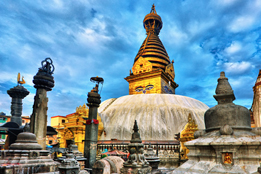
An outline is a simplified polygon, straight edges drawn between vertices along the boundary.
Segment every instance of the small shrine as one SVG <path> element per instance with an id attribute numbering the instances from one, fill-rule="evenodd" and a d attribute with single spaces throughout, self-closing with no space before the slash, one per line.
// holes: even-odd
<path id="1" fill-rule="evenodd" d="M 147 153 L 144 154 L 145 158 L 149 163 L 153 170 L 154 169 L 158 169 L 158 168 L 160 161 L 159 157 L 155 154 L 153 148 L 151 147 L 151 143 L 150 143 L 148 148 L 147 149 Z"/>
<path id="2" fill-rule="evenodd" d="M 152 168 L 150 167 L 149 162 L 145 159 L 144 152 L 144 146 L 140 137 L 140 135 L 138 131 L 139 130 L 138 127 L 136 119 L 134 125 L 133 129 L 134 131 L 132 135 L 132 138 L 129 145 L 128 144 L 128 149 L 130 153 L 130 154 L 126 162 L 123 163 L 123 168 L 121 168 L 121 173 L 124 174 L 128 173 L 137 174 L 144 174 L 151 173 Z"/>
<path id="3" fill-rule="evenodd" d="M 58 168 L 59 164 L 58 162 L 53 161 L 49 155 L 49 151 L 47 150 L 42 150 L 42 148 L 40 144 L 36 141 L 36 137 L 33 133 L 27 132 L 23 132 L 19 134 L 18 133 L 17 139 L 9 148 L 9 150 L 5 150 L 1 151 L 0 164 L 0 173 L 18 173 L 36 173 L 55 174 L 59 174 Z M 24 131 L 29 131 L 29 127 L 27 124 L 24 129 Z"/>
<path id="4" fill-rule="evenodd" d="M 198 130 L 198 125 L 196 124 L 194 118 L 193 120 L 191 114 L 189 114 L 188 118 L 188 122 L 185 126 L 183 130 L 181 131 L 179 140 L 180 142 L 180 160 L 183 161 L 187 160 L 188 158 L 187 154 L 189 153 L 189 149 L 184 145 L 185 142 L 190 141 L 194 139 L 194 132 Z"/>
<path id="5" fill-rule="evenodd" d="M 261 143 L 260 130 L 257 128 L 251 129 L 251 123 L 250 114 L 248 109 L 242 106 L 236 105 L 232 101 L 236 99 L 234 93 L 226 77 L 224 72 L 221 72 L 216 89 L 216 95 L 213 96 L 217 100 L 218 104 L 206 111 L 204 117 L 206 129 L 196 131 L 194 135 L 196 139 L 189 141 L 184 144 L 190 151 L 187 155 L 189 160 L 173 171 L 173 174 L 187 173 L 200 174 L 214 173 L 217 174 L 231 173 L 238 174 L 252 174 L 257 173 L 258 167 L 260 166 L 261 152 Z"/>

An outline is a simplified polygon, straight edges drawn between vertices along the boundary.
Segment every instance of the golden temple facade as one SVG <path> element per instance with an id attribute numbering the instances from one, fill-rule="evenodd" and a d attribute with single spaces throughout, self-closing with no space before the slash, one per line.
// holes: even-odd
<path id="1" fill-rule="evenodd" d="M 136 94 L 148 94 L 152 93 L 165 94 L 163 93 L 171 94 L 175 94 L 175 90 L 178 86 L 174 80 L 175 76 L 174 67 L 173 65 L 174 61 L 171 62 L 167 53 L 161 41 L 158 36 L 162 27 L 163 23 L 160 16 L 157 13 L 154 5 L 153 5 L 150 13 L 146 15 L 143 21 L 143 25 L 146 30 L 147 37 L 146 37 L 137 54 L 134 60 L 134 64 L 131 71 L 129 76 L 125 78 L 129 83 L 129 95 Z"/>
<path id="2" fill-rule="evenodd" d="M 87 108 L 85 104 L 82 106 L 80 106 L 76 108 L 76 112 L 65 116 L 55 116 L 51 117 L 51 126 L 55 128 L 58 133 L 57 136 L 61 148 L 67 148 L 74 141 L 77 146 L 78 146 L 78 150 L 83 153 L 84 151 L 84 147 L 85 131 L 85 124 L 88 117 L 89 111 L 88 106 Z M 97 120 L 99 121 L 98 132 L 98 141 L 104 129 L 101 119 L 101 118 L 98 114 L 97 116 Z"/>

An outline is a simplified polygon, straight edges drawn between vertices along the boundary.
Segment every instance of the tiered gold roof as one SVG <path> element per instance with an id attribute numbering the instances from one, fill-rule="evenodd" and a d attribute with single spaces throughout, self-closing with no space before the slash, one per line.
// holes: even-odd
<path id="1" fill-rule="evenodd" d="M 152 65 L 153 70 L 161 69 L 165 71 L 166 66 L 170 64 L 169 56 L 168 55 L 158 35 L 162 27 L 163 23 L 160 16 L 156 13 L 155 6 L 153 5 L 150 13 L 146 15 L 143 21 L 143 25 L 146 30 L 146 32 L 147 36 L 140 48 L 138 53 L 135 58 L 134 63 L 138 60 L 141 56 L 153 64 Z"/>
<path id="2" fill-rule="evenodd" d="M 134 63 L 129 76 L 125 78 L 129 83 L 129 95 L 136 94 L 152 94 L 156 93 L 160 94 L 164 93 L 171 94 L 175 94 L 175 89 L 179 86 L 174 82 L 175 74 L 174 67 L 173 65 L 174 61 L 170 61 L 169 57 L 161 41 L 158 36 L 163 24 L 161 18 L 157 13 L 153 4 L 150 13 L 146 15 L 143 21 L 143 25 L 146 30 L 147 36 L 140 48 L 134 60 Z"/>

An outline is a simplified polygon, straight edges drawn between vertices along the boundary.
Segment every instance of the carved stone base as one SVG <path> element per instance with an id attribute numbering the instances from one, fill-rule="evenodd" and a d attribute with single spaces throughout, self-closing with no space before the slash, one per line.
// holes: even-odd
<path id="1" fill-rule="evenodd" d="M 121 174 L 128 174 L 126 173 L 135 174 L 144 174 L 151 173 L 152 168 L 149 166 L 142 168 L 138 166 L 137 165 L 137 169 L 136 167 L 131 167 L 127 168 L 125 167 L 121 168 Z"/>

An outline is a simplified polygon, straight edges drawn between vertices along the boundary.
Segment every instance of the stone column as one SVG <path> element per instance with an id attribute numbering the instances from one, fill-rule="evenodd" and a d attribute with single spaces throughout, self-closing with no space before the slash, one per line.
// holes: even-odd
<path id="1" fill-rule="evenodd" d="M 12 117 L 11 118 L 11 122 L 15 122 L 16 123 L 20 126 L 22 125 L 22 117 L 21 119 L 22 111 L 22 99 L 26 97 L 29 93 L 29 91 L 22 86 L 21 85 L 17 85 L 17 86 L 12 88 L 9 90 L 7 90 L 7 92 L 12 99 L 11 106 L 11 113 Z"/>
<path id="2" fill-rule="evenodd" d="M 52 75 L 54 70 L 54 66 L 52 65 L 52 61 L 50 58 L 46 58 L 41 64 L 42 64 L 42 68 L 39 68 L 38 72 L 34 77 L 33 83 L 35 84 L 34 86 L 36 89 L 36 94 L 34 98 L 33 112 L 30 119 L 30 131 L 36 135 L 37 142 L 41 145 L 43 149 L 46 149 L 46 142 L 47 122 L 47 111 L 48 109 L 47 104 L 48 100 L 47 95 L 47 91 L 51 91 L 54 86 L 54 79 Z"/>
<path id="3" fill-rule="evenodd" d="M 92 90 L 92 91 L 88 93 L 88 95 L 87 102 L 88 100 L 87 106 L 89 106 L 89 115 L 88 119 L 86 123 L 85 136 L 84 153 L 84 157 L 87 158 L 85 165 L 86 168 L 92 168 L 92 167 L 96 160 L 97 143 L 98 131 L 97 109 L 98 108 L 100 103 L 101 103 L 100 96 L 97 92 Z"/>

